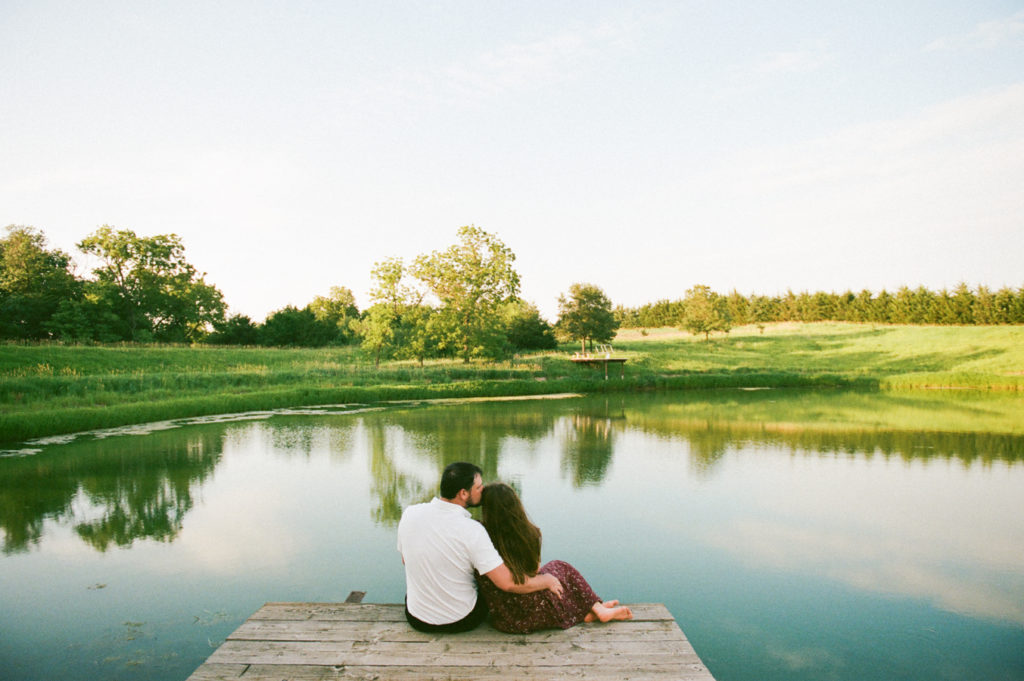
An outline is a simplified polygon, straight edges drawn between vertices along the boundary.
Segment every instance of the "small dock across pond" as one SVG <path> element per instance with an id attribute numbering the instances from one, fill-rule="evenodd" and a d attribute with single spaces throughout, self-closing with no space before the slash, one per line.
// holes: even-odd
<path id="1" fill-rule="evenodd" d="M 575 356 L 571 358 L 571 361 L 579 365 L 585 365 L 599 368 L 604 367 L 605 380 L 607 380 L 609 375 L 608 370 L 609 365 L 617 364 L 620 369 L 620 378 L 624 378 L 624 367 L 627 358 L 603 357 L 588 356 Z"/>
<path id="2" fill-rule="evenodd" d="M 528 635 L 511 635 L 498 632 L 486 624 L 469 633 L 440 635 L 419 633 L 407 624 L 401 604 L 345 603 L 267 603 L 243 624 L 192 675 L 188 681 L 216 681 L 232 679 L 247 681 L 313 680 L 408 681 L 543 681 L 552 680 L 715 681 L 663 604 L 631 604 L 633 621 L 580 625 L 567 630 L 544 631 Z"/>

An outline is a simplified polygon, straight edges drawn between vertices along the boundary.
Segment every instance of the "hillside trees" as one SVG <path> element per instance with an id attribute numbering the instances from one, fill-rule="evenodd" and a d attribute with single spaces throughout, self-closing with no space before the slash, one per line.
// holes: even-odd
<path id="1" fill-rule="evenodd" d="M 600 343 L 611 342 L 620 324 L 613 313 L 611 302 L 601 289 L 592 284 L 582 283 L 571 284 L 568 295 L 559 295 L 559 317 L 556 327 L 566 338 L 580 341 L 582 349 L 586 352 L 588 341 L 592 350 L 595 342 Z"/>
<path id="2" fill-rule="evenodd" d="M 366 310 L 358 326 L 363 349 L 373 355 L 375 366 L 379 366 L 381 359 L 404 355 L 418 359 L 421 363 L 433 348 L 432 340 L 434 333 L 431 312 L 422 305 L 423 294 L 410 280 L 409 270 L 401 258 L 390 258 L 375 264 L 371 274 L 373 285 L 369 294 L 372 305 Z"/>
<path id="3" fill-rule="evenodd" d="M 113 313 L 118 321 L 117 334 L 128 340 L 192 341 L 204 334 L 207 325 L 223 319 L 226 307 L 221 292 L 203 279 L 204 275 L 184 259 L 184 248 L 178 236 L 174 234 L 140 237 L 130 230 L 117 230 L 105 225 L 81 241 L 77 246 L 81 251 L 99 257 L 100 263 L 93 271 L 95 279 L 86 286 L 90 304 Z"/>
<path id="4" fill-rule="evenodd" d="M 417 257 L 411 269 L 413 276 L 424 284 L 441 304 L 434 322 L 438 347 L 452 352 L 467 362 L 473 357 L 499 357 L 505 352 L 505 334 L 501 322 L 501 307 L 515 299 L 519 291 L 520 278 L 513 266 L 515 255 L 498 237 L 474 226 L 463 226 L 458 231 L 459 242 L 444 250 Z"/>
<path id="5" fill-rule="evenodd" d="M 725 297 L 708 290 L 706 294 L 724 300 L 733 324 L 754 323 L 760 327 L 769 322 L 847 321 L 860 323 L 966 325 L 1024 324 L 1024 288 L 1014 289 L 1003 287 L 997 290 L 982 286 L 972 289 L 964 282 L 951 290 L 932 291 L 923 286 L 912 289 L 903 285 L 894 294 L 883 289 L 876 293 L 865 288 L 857 293 L 848 290 L 840 293 L 786 291 L 783 295 L 771 296 L 753 294 L 743 297 L 734 291 Z M 635 308 L 616 308 L 616 315 L 625 328 L 637 328 L 682 325 L 687 299 L 672 301 L 662 300 Z M 744 308 L 741 298 L 746 300 L 745 318 L 734 317 L 736 311 Z"/>
<path id="6" fill-rule="evenodd" d="M 332 325 L 321 323 L 309 305 L 299 309 L 291 304 L 273 312 L 267 318 L 260 329 L 259 338 L 262 345 L 281 347 L 319 347 L 328 345 L 335 336 L 337 330 Z"/>
<path id="7" fill-rule="evenodd" d="M 311 346 L 358 343 L 377 361 L 387 358 L 420 360 L 430 357 L 497 358 L 514 351 L 552 349 L 556 344 L 551 325 L 541 317 L 535 306 L 519 299 L 520 278 L 514 267 L 515 255 L 498 237 L 474 226 L 460 227 L 457 242 L 448 248 L 417 257 L 408 265 L 395 257 L 376 264 L 370 309 L 359 312 L 352 290 L 337 285 L 304 307 L 289 306 L 271 313 L 263 324 L 238 313 L 226 319 L 223 295 L 185 259 L 184 246 L 177 235 L 138 236 L 134 231 L 103 226 L 77 244 L 94 266 L 86 278 L 76 275 L 71 255 L 49 246 L 43 233 L 35 228 L 11 225 L 0 237 L 0 339 L 33 340 L 54 339 L 79 342 L 158 341 Z M 963 282 L 950 290 L 903 286 L 893 292 L 864 290 L 834 293 L 787 290 L 783 295 L 719 295 L 706 286 L 694 286 L 681 300 L 660 300 L 637 308 L 611 307 L 602 291 L 591 284 L 575 284 L 568 294 L 560 296 L 558 336 L 581 342 L 581 347 L 610 340 L 618 327 L 635 328 L 677 326 L 705 336 L 741 324 L 786 321 L 842 321 L 884 324 L 1024 324 L 1024 288 L 972 288 Z"/>
<path id="8" fill-rule="evenodd" d="M 541 317 L 540 313 L 535 305 L 519 300 L 508 303 L 505 309 L 504 318 L 508 342 L 514 348 L 520 350 L 548 350 L 557 348 L 557 339 L 554 327 Z"/>
<path id="9" fill-rule="evenodd" d="M 71 260 L 69 255 L 58 249 L 49 249 L 44 234 L 32 227 L 10 225 L 6 229 L 6 235 L 0 239 L 0 338 L 41 339 L 49 336 L 49 323 L 63 301 L 77 299 L 81 294 L 81 283 L 70 270 Z"/>
<path id="10" fill-rule="evenodd" d="M 213 332 L 204 338 L 204 342 L 215 345 L 259 345 L 261 340 L 260 328 L 247 315 L 235 314 L 222 321 L 213 322 Z"/>
<path id="11" fill-rule="evenodd" d="M 358 333 L 357 328 L 359 313 L 353 292 L 348 287 L 338 286 L 332 286 L 328 296 L 316 296 L 308 306 L 318 323 L 324 327 L 330 343 L 344 345 L 355 341 Z"/>

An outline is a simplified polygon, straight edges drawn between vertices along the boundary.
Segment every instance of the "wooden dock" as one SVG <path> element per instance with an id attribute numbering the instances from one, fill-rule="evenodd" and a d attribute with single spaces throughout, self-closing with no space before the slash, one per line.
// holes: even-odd
<path id="1" fill-rule="evenodd" d="M 538 681 L 559 680 L 714 681 L 664 604 L 631 604 L 634 620 L 604 624 L 582 624 L 567 630 L 550 630 L 527 635 L 512 635 L 499 632 L 485 624 L 473 631 L 459 634 L 426 634 L 415 631 L 406 623 L 402 604 L 325 603 L 267 603 L 244 623 L 189 677 L 189 681 L 251 680 L 428 681 Z"/>
<path id="2" fill-rule="evenodd" d="M 571 357 L 570 360 L 579 365 L 583 365 L 601 368 L 604 367 L 605 380 L 609 378 L 608 367 L 611 363 L 619 365 L 620 371 L 620 378 L 624 378 L 624 365 L 628 359 L 624 358 L 603 357 L 586 356 L 582 357 Z"/>

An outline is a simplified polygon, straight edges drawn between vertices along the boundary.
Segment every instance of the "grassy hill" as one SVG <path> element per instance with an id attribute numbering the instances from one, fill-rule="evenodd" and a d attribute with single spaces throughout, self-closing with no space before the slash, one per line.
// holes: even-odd
<path id="1" fill-rule="evenodd" d="M 421 366 L 407 362 L 386 363 L 377 369 L 354 348 L 297 349 L 166 346 L 126 346 L 0 345 L 0 441 L 8 442 L 84 430 L 183 417 L 308 405 L 451 397 L 470 397 L 663 388 L 762 387 L 842 385 L 885 390 L 935 388 L 1024 391 L 1024 327 L 918 327 L 831 323 L 787 324 L 737 328 L 708 342 L 673 329 L 623 330 L 615 341 L 615 355 L 628 358 L 625 379 L 604 380 L 603 372 L 573 364 L 569 359 L 577 346 L 568 345 L 560 352 L 531 355 L 500 363 L 464 364 L 456 360 L 435 360 Z"/>

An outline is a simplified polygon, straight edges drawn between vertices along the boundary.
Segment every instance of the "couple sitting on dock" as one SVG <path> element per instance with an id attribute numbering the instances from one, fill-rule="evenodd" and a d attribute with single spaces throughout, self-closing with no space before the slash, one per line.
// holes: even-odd
<path id="1" fill-rule="evenodd" d="M 529 519 L 515 490 L 501 482 L 483 486 L 481 469 L 473 464 L 461 462 L 446 466 L 440 483 L 440 498 L 405 509 L 398 527 L 398 548 L 405 566 L 407 589 L 405 615 L 410 624 L 417 630 L 428 632 L 460 632 L 474 629 L 490 615 L 493 628 L 510 633 L 526 633 L 549 628 L 567 628 L 583 622 L 606 622 L 633 618 L 630 609 L 616 601 L 602 601 L 576 569 L 562 561 L 552 561 L 540 567 L 541 532 Z M 482 506 L 482 524 L 471 518 L 467 507 Z"/>

